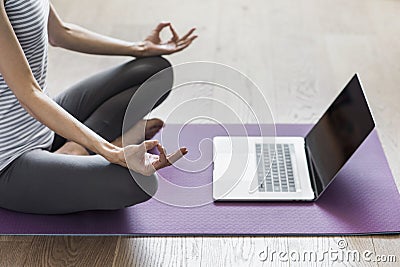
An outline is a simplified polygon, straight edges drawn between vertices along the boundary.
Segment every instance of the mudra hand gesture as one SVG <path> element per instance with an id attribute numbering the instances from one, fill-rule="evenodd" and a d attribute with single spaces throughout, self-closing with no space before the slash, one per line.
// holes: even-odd
<path id="1" fill-rule="evenodd" d="M 180 51 L 188 47 L 198 36 L 193 34 L 195 30 L 195 28 L 190 29 L 186 34 L 181 37 L 180 38 L 170 22 L 161 22 L 152 31 L 143 41 L 138 44 L 140 49 L 139 57 L 144 57 L 151 56 L 168 55 Z M 163 29 L 168 27 L 171 32 L 172 36 L 170 40 L 164 41 L 160 39 L 160 33 Z"/>
<path id="2" fill-rule="evenodd" d="M 187 153 L 187 150 L 184 146 L 173 153 L 167 155 L 165 148 L 156 140 L 149 140 L 145 141 L 138 145 L 130 145 L 126 146 L 122 149 L 118 158 L 118 162 L 114 163 L 121 165 L 141 174 L 148 176 L 153 174 L 157 170 L 171 165 L 181 158 L 181 157 Z M 146 151 L 153 149 L 155 146 L 159 152 L 159 155 L 150 154 Z"/>

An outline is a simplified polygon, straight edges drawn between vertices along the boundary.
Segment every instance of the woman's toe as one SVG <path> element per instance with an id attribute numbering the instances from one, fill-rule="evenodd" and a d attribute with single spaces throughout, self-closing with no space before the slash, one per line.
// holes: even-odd
<path id="1" fill-rule="evenodd" d="M 164 127 L 164 122 L 161 120 L 156 118 L 154 119 L 148 120 L 146 124 L 145 135 L 145 139 L 148 140 L 152 138 Z"/>

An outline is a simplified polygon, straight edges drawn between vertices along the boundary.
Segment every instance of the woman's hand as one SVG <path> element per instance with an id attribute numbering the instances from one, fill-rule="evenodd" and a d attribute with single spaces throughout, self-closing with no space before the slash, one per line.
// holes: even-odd
<path id="1" fill-rule="evenodd" d="M 158 25 L 144 41 L 138 44 L 139 46 L 139 57 L 153 56 L 166 55 L 174 53 L 182 50 L 189 46 L 192 42 L 192 41 L 198 37 L 197 35 L 192 35 L 195 30 L 195 28 L 190 29 L 183 37 L 179 37 L 170 22 L 163 22 Z M 160 37 L 160 32 L 168 26 L 172 34 L 171 40 L 166 41 L 162 41 Z"/>
<path id="2" fill-rule="evenodd" d="M 134 171 L 142 174 L 148 176 L 152 175 L 155 171 L 160 169 L 171 165 L 181 158 L 181 157 L 187 153 L 187 148 L 181 148 L 175 152 L 167 155 L 164 147 L 156 140 L 143 141 L 140 145 L 129 145 L 121 149 L 117 154 L 115 160 L 108 160 L 111 162 L 128 168 Z M 156 146 L 160 154 L 161 155 L 156 155 L 146 152 Z"/>

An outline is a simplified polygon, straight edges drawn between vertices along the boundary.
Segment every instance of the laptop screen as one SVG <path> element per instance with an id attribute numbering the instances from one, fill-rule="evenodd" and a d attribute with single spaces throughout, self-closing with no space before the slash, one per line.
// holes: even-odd
<path id="1" fill-rule="evenodd" d="M 356 73 L 318 122 L 308 134 L 305 139 L 306 144 L 315 175 L 317 196 L 324 190 L 373 129 L 375 125 L 360 83 Z"/>

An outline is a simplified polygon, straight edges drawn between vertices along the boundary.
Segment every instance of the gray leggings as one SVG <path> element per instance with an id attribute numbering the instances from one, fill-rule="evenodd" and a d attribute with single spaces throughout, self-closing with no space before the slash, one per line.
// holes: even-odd
<path id="1" fill-rule="evenodd" d="M 62 214 L 88 210 L 110 210 L 119 209 L 146 201 L 152 197 L 156 191 L 158 185 L 156 175 L 148 177 L 135 173 L 135 179 L 139 180 L 143 189 L 136 183 L 128 169 L 108 162 L 100 155 L 81 156 L 57 154 L 51 153 L 63 145 L 67 141 L 56 134 L 52 147 L 47 150 L 37 149 L 25 153 L 10 164 L 0 173 L 0 207 L 20 212 L 42 214 Z M 108 141 L 112 141 L 121 135 L 124 114 L 130 99 L 142 83 L 150 77 L 160 71 L 171 66 L 169 62 L 160 56 L 133 60 L 93 76 L 77 84 L 56 97 L 55 101 L 75 117 Z M 139 95 L 143 103 L 149 103 L 148 106 L 141 107 L 129 121 L 133 124 L 144 117 L 148 112 L 163 101 L 169 93 L 172 86 L 172 71 L 167 71 L 168 75 L 164 77 L 162 84 L 146 94 Z M 159 99 L 154 107 L 152 103 L 154 98 Z"/>

